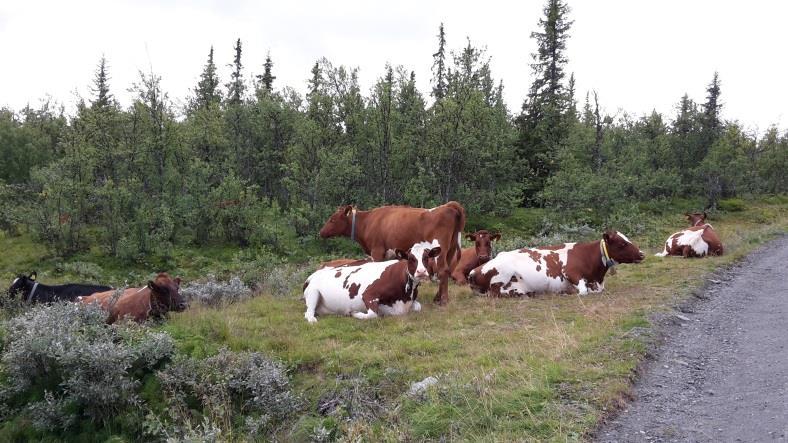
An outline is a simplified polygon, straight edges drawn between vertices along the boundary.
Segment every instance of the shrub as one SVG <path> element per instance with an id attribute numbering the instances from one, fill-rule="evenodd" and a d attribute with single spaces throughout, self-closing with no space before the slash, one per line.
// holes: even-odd
<path id="1" fill-rule="evenodd" d="M 251 289 L 244 284 L 239 277 L 234 276 L 227 282 L 218 281 L 215 276 L 209 275 L 207 281 L 201 282 L 193 282 L 186 285 L 181 288 L 180 293 L 191 302 L 195 301 L 202 304 L 215 307 L 222 306 L 249 298 L 253 295 Z"/>
<path id="2" fill-rule="evenodd" d="M 718 205 L 719 209 L 724 211 L 731 212 L 740 212 L 746 210 L 747 208 L 745 201 L 739 198 L 731 198 L 729 199 L 720 200 Z"/>
<path id="3" fill-rule="evenodd" d="M 209 423 L 221 429 L 222 434 L 231 433 L 233 428 L 243 428 L 248 435 L 261 436 L 271 431 L 289 415 L 300 407 L 300 400 L 291 392 L 287 375 L 284 366 L 259 353 L 235 353 L 223 348 L 217 355 L 201 360 L 186 358 L 180 359 L 158 373 L 168 406 L 170 425 L 165 432 L 182 438 L 200 427 L 194 423 Z M 234 422 L 234 418 L 243 417 L 244 422 Z"/>
<path id="4" fill-rule="evenodd" d="M 63 272 L 75 275 L 81 278 L 96 282 L 101 280 L 104 274 L 102 268 L 98 265 L 94 263 L 88 262 L 75 261 L 61 264 L 59 267 Z"/>
<path id="5" fill-rule="evenodd" d="M 106 312 L 95 306 L 87 306 L 70 303 L 60 303 L 46 306 L 39 306 L 13 319 L 8 321 L 2 365 L 4 380 L 1 397 L 9 408 L 19 404 L 29 403 L 27 410 L 35 425 L 51 431 L 65 428 L 82 416 L 104 423 L 129 407 L 141 407 L 141 400 L 137 393 L 143 377 L 150 373 L 174 353 L 173 341 L 166 333 L 151 332 L 147 328 L 133 323 L 105 324 Z"/>
<path id="6" fill-rule="evenodd" d="M 288 296 L 300 290 L 304 282 L 309 275 L 317 269 L 318 264 L 303 264 L 299 265 L 287 264 L 282 264 L 268 270 L 262 277 L 258 284 L 259 288 L 262 292 L 276 296 Z"/>

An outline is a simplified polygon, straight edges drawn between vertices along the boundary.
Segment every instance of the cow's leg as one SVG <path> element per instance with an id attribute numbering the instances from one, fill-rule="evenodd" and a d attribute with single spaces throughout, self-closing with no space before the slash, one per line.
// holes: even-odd
<path id="1" fill-rule="evenodd" d="M 411 308 L 414 312 L 418 312 L 421 311 L 421 305 L 418 301 L 414 301 Z"/>
<path id="2" fill-rule="evenodd" d="M 433 302 L 443 305 L 448 304 L 448 280 L 451 272 L 446 261 L 446 253 L 441 253 L 438 258 L 437 262 L 438 268 L 437 272 L 439 281 L 439 287 Z"/>
<path id="3" fill-rule="evenodd" d="M 379 248 L 372 248 L 370 252 L 370 256 L 372 257 L 373 261 L 384 261 L 386 256 L 386 248 L 382 247 L 377 247 Z"/>
<path id="4" fill-rule="evenodd" d="M 682 254 L 683 258 L 686 258 L 690 257 L 691 246 L 685 245 L 682 249 Z"/>
<path id="5" fill-rule="evenodd" d="M 585 279 L 580 279 L 576 285 L 574 285 L 579 295 L 587 295 L 589 291 Z"/>
<path id="6" fill-rule="evenodd" d="M 305 319 L 310 323 L 318 322 L 315 316 L 315 311 L 320 299 L 320 295 L 319 291 L 314 288 L 307 288 L 304 294 L 304 297 L 306 306 Z"/>
<path id="7" fill-rule="evenodd" d="M 352 314 L 354 318 L 361 319 L 371 319 L 376 318 L 380 316 L 379 311 L 379 297 L 364 297 L 364 302 L 367 309 L 367 313 L 355 312 Z"/>

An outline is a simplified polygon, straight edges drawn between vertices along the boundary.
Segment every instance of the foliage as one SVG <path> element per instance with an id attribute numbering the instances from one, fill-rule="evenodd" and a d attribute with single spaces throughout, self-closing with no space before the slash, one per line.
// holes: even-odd
<path id="1" fill-rule="evenodd" d="M 240 278 L 236 276 L 232 277 L 228 282 L 217 281 L 215 276 L 209 274 L 205 282 L 191 282 L 185 285 L 180 288 L 180 293 L 191 302 L 197 302 L 208 306 L 219 307 L 232 303 L 246 299 L 252 296 L 252 292 L 250 288 L 243 284 Z"/>

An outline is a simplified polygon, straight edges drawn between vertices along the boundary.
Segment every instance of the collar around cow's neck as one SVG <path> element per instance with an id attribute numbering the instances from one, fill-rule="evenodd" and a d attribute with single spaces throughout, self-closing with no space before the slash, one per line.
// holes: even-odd
<path id="1" fill-rule="evenodd" d="M 607 248 L 606 243 L 604 239 L 600 240 L 600 245 L 601 259 L 602 263 L 605 268 L 610 268 L 618 264 L 617 262 L 610 257 Z"/>
<path id="2" fill-rule="evenodd" d="M 357 212 L 355 208 L 352 211 L 351 232 L 351 241 L 355 241 L 356 221 L 356 214 Z"/>
<path id="3" fill-rule="evenodd" d="M 37 282 L 34 282 L 33 286 L 27 300 L 28 303 L 32 301 L 33 299 L 34 294 L 39 284 L 39 282 L 35 281 Z"/>

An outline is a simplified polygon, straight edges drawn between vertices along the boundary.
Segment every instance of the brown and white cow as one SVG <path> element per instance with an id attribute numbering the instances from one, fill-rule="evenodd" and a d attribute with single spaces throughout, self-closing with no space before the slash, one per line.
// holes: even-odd
<path id="1" fill-rule="evenodd" d="M 346 236 L 359 243 L 363 250 L 376 261 L 384 261 L 388 250 L 406 250 L 414 244 L 424 241 L 431 242 L 435 240 L 441 245 L 445 245 L 436 261 L 436 275 L 439 285 L 434 301 L 441 304 L 448 303 L 448 281 L 450 274 L 460 257 L 459 239 L 465 224 L 466 216 L 464 208 L 457 202 L 451 201 L 443 205 L 430 209 L 416 208 L 404 206 L 386 206 L 366 211 L 359 210 L 349 205 L 340 206 L 331 216 L 320 231 L 320 237 L 325 238 L 337 236 Z"/>
<path id="2" fill-rule="evenodd" d="M 128 288 L 118 295 L 115 290 L 95 293 L 89 296 L 78 297 L 76 301 L 87 304 L 97 303 L 109 313 L 107 323 L 111 323 L 128 316 L 138 322 L 143 322 L 150 316 L 161 316 L 170 311 L 182 311 L 186 309 L 187 304 L 179 292 L 181 278 L 171 279 L 167 273 L 159 273 L 156 278 L 148 283 L 144 288 Z"/>
<path id="3" fill-rule="evenodd" d="M 623 234 L 616 231 L 606 231 L 601 240 L 587 243 L 570 243 L 539 248 L 527 248 L 499 253 L 495 258 L 471 271 L 469 278 L 469 283 L 475 292 L 492 296 L 523 296 L 549 292 L 558 293 L 575 293 L 584 294 L 604 291 L 604 276 L 610 268 L 620 263 L 640 263 L 644 258 L 644 254 Z"/>
<path id="4" fill-rule="evenodd" d="M 491 233 L 485 230 L 480 230 L 468 235 L 467 233 L 466 238 L 475 243 L 474 247 L 464 248 L 461 251 L 461 257 L 459 262 L 455 267 L 451 274 L 451 278 L 459 284 L 467 284 L 467 276 L 473 269 L 489 261 L 492 257 L 492 241 L 501 239 L 500 233 Z"/>
<path id="5" fill-rule="evenodd" d="M 422 308 L 417 300 L 419 282 L 429 280 L 430 263 L 443 251 L 438 242 L 421 242 L 414 245 L 406 252 L 400 249 L 395 250 L 397 259 L 379 262 L 348 263 L 320 269 L 308 277 L 304 285 L 304 298 L 306 305 L 305 319 L 311 323 L 317 322 L 316 315 L 352 315 L 359 319 L 371 319 L 379 316 L 402 315 L 412 310 L 417 312 Z"/>
<path id="6" fill-rule="evenodd" d="M 684 230 L 672 234 L 666 241 L 662 252 L 654 254 L 661 257 L 668 256 L 681 256 L 685 258 L 694 257 L 703 257 L 709 255 L 723 255 L 723 246 L 711 224 L 705 223 L 707 216 L 705 211 L 702 213 L 684 213 L 691 226 Z"/>

